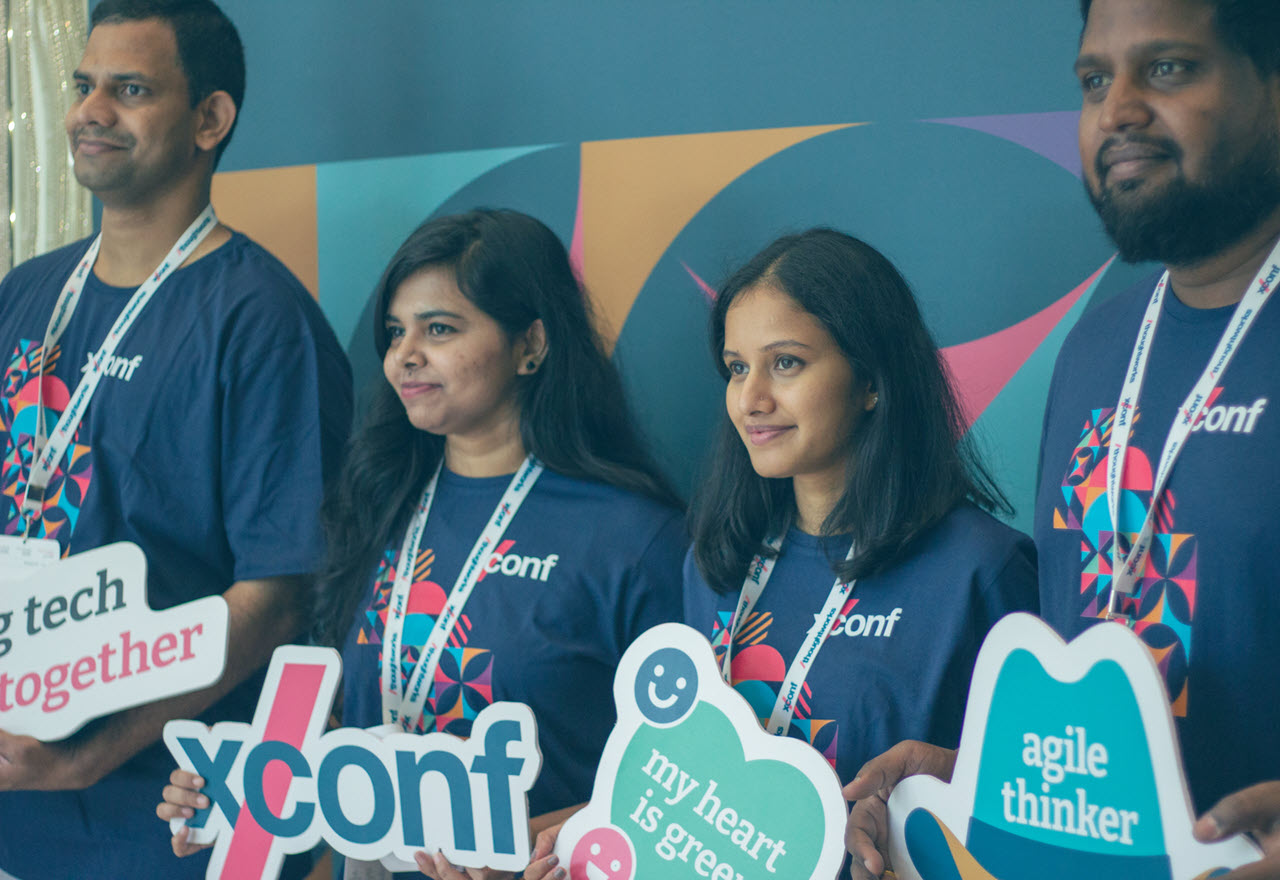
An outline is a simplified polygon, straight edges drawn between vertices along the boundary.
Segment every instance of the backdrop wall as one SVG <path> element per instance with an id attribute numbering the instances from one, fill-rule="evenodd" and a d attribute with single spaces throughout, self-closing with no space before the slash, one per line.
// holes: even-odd
<path id="1" fill-rule="evenodd" d="M 1083 193 L 1075 141 L 1078 87 L 1071 72 L 1080 26 L 1076 0 L 847 0 L 843 2 L 496 2 L 222 0 L 246 42 L 250 78 L 242 121 L 216 180 L 215 202 L 225 220 L 257 237 L 283 257 L 313 290 L 351 353 L 360 383 L 376 378 L 367 297 L 397 243 L 423 218 L 483 204 L 519 208 L 540 217 L 564 237 L 605 321 L 641 419 L 670 473 L 687 490 L 722 409 L 722 389 L 704 339 L 709 295 L 728 270 L 780 233 L 826 223 L 861 236 L 888 254 L 908 276 L 960 385 L 971 420 L 1019 512 L 1015 523 L 1029 530 L 1040 422 L 1051 366 L 1063 336 L 1090 304 L 1123 288 L 1148 269 L 1110 263 L 1112 251 Z"/>

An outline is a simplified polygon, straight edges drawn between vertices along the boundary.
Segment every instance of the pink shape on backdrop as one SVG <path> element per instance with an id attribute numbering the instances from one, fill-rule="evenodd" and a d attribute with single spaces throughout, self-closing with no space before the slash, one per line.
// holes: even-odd
<path id="1" fill-rule="evenodd" d="M 326 670 L 323 664 L 287 663 L 284 667 L 263 736 L 263 741 L 281 741 L 301 750 Z M 260 877 L 270 855 L 275 838 L 262 829 L 242 803 L 221 875 L 226 878 L 253 878 Z M 272 812 L 278 815 L 285 803 L 293 773 L 282 762 L 274 761 L 266 766 L 263 780 L 264 798 Z"/>
<path id="2" fill-rule="evenodd" d="M 583 282 L 584 276 L 583 272 L 584 258 L 583 225 L 583 186 L 580 178 L 574 226 L 569 252 L 570 263 L 580 286 L 584 286 Z"/>
<path id="3" fill-rule="evenodd" d="M 1041 311 L 1005 329 L 984 337 L 943 349 L 942 354 L 954 380 L 967 427 L 972 425 L 1096 280 L 1113 260 L 1109 260 L 1070 293 Z"/>
<path id="4" fill-rule="evenodd" d="M 687 263 L 680 261 L 683 267 L 702 291 L 709 301 L 714 302 L 717 297 L 717 291 L 708 284 L 689 267 Z"/>

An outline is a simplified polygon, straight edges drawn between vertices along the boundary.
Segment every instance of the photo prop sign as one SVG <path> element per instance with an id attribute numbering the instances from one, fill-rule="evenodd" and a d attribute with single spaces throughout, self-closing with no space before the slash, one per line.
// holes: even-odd
<path id="1" fill-rule="evenodd" d="M 846 808 L 835 771 L 818 752 L 799 740 L 771 736 L 762 730 L 753 710 L 720 676 L 710 643 L 692 627 L 665 623 L 644 633 L 624 654 L 615 676 L 614 695 L 619 720 L 606 743 L 589 805 L 569 819 L 557 837 L 556 852 L 572 880 L 684 880 L 798 880 L 835 878 L 842 862 Z"/>
<path id="2" fill-rule="evenodd" d="M 925 776 L 908 777 L 895 788 L 889 800 L 890 854 L 898 878 L 981 880 L 1053 880 L 1086 877 L 1096 880 L 1190 880 L 1255 861 L 1260 853 L 1242 837 L 1211 844 L 1198 843 L 1192 836 L 1193 817 L 1165 687 L 1148 649 L 1135 634 L 1122 625 L 1098 624 L 1068 644 L 1036 616 L 1013 613 L 990 631 L 976 662 L 955 770 L 950 784 Z"/>
<path id="3" fill-rule="evenodd" d="M 207 878 L 277 878 L 286 855 L 310 850 L 323 840 L 345 856 L 366 861 L 380 860 L 391 870 L 417 870 L 412 854 L 440 849 L 453 864 L 517 871 L 527 866 L 531 850 L 527 796 L 542 766 L 533 714 L 526 705 L 499 701 L 479 712 L 467 741 L 445 733 L 407 734 L 390 725 L 368 730 L 345 728 L 324 732 L 342 672 L 340 654 L 327 648 L 284 646 L 275 650 L 252 723 L 222 722 L 210 727 L 192 720 L 172 721 L 165 725 L 164 742 L 181 767 L 203 777 L 211 806 L 187 821 L 191 842 L 214 843 Z M 180 818 L 170 823 L 175 832 L 185 824 Z"/>
<path id="4" fill-rule="evenodd" d="M 227 652 L 228 608 L 221 596 L 208 597 L 158 612 L 146 604 L 146 557 L 134 543 L 115 543 L 50 563 L 0 587 L 0 728 L 46 741 L 64 739 L 93 718 L 213 685 L 222 676 Z"/>

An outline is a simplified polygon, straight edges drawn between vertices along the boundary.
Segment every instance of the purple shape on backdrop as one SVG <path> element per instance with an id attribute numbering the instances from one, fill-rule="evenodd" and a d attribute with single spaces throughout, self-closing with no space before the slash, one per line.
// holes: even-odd
<path id="1" fill-rule="evenodd" d="M 1069 171 L 1079 179 L 1083 174 L 1078 146 L 1077 132 L 1080 115 L 1078 111 L 1058 111 L 1023 114 L 935 119 L 926 121 L 963 127 L 1000 137 L 1038 153 Z"/>

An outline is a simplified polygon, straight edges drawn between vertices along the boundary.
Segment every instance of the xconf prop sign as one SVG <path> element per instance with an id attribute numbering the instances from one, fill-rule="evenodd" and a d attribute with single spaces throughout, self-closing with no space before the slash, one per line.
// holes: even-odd
<path id="1" fill-rule="evenodd" d="M 613 687 L 619 719 L 606 744 L 589 805 L 570 819 L 559 834 L 556 851 L 573 880 L 632 880 L 638 878 L 737 880 L 831 880 L 842 863 L 846 808 L 834 770 L 805 742 L 765 734 L 749 705 L 720 678 L 709 642 L 696 631 L 680 624 L 664 624 L 645 633 L 628 649 L 619 666 Z"/>
<path id="2" fill-rule="evenodd" d="M 0 596 L 0 728 L 46 741 L 64 739 L 90 720 L 122 709 L 210 686 L 221 677 L 227 656 L 228 609 L 222 597 L 209 597 L 155 613 L 146 604 L 146 562 L 142 551 L 132 543 L 116 543 L 36 568 L 20 579 L 6 582 Z"/>
<path id="3" fill-rule="evenodd" d="M 323 648 L 284 646 L 275 651 L 252 724 L 221 722 L 210 728 L 196 721 L 172 721 L 165 726 L 164 741 L 181 767 L 202 776 L 212 805 L 188 821 L 192 842 L 215 842 L 207 878 L 277 878 L 285 855 L 310 850 L 322 839 L 349 858 L 381 861 L 393 870 L 415 870 L 413 852 L 442 850 L 454 864 L 515 871 L 528 864 L 530 849 L 527 795 L 541 768 L 533 713 L 523 704 L 496 702 L 478 714 L 468 741 L 440 732 L 423 736 L 399 732 L 393 725 L 366 731 L 348 727 L 323 733 L 342 672 L 338 652 Z"/>
<path id="4" fill-rule="evenodd" d="M 1138 637 L 1122 625 L 1097 625 L 1067 645 L 1037 617 L 1014 613 L 993 627 L 977 658 L 955 770 L 950 785 L 925 776 L 907 778 L 896 787 L 889 801 L 891 857 L 899 878 L 986 880 L 1052 880 L 1087 877 L 1097 880 L 1192 880 L 1256 860 L 1259 852 L 1242 837 L 1205 845 L 1192 839 L 1192 814 L 1165 689 L 1150 653 Z"/>

